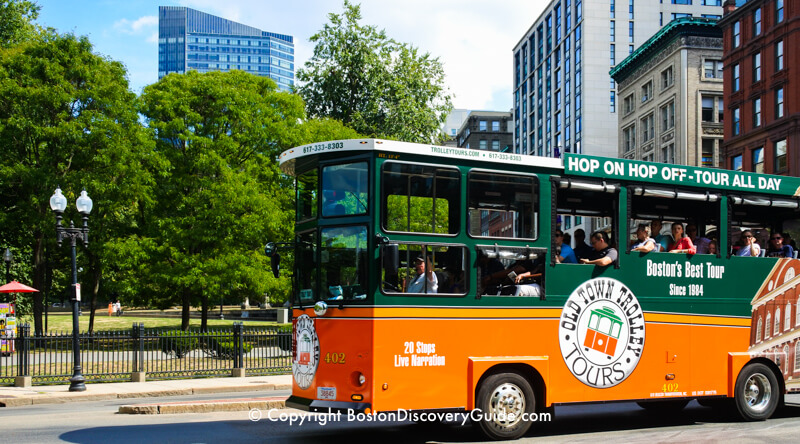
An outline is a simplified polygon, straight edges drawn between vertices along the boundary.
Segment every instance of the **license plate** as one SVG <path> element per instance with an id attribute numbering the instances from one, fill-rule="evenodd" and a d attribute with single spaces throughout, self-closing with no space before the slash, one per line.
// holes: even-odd
<path id="1" fill-rule="evenodd" d="M 336 387 L 317 387 L 317 399 L 322 400 L 336 400 Z"/>

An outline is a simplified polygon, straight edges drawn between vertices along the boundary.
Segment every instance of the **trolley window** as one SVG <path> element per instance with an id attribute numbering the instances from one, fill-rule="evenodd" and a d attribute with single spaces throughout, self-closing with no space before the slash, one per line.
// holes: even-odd
<path id="1" fill-rule="evenodd" d="M 460 198 L 460 174 L 458 170 L 441 168 L 432 166 L 391 162 L 386 162 L 383 167 L 382 180 L 383 199 L 382 224 L 387 231 L 444 234 L 456 234 L 459 230 Z"/>
<path id="2" fill-rule="evenodd" d="M 537 220 L 538 202 L 538 181 L 536 177 L 511 175 L 483 172 L 469 172 L 468 181 L 469 215 L 468 220 L 470 236 L 536 239 L 538 232 Z"/>

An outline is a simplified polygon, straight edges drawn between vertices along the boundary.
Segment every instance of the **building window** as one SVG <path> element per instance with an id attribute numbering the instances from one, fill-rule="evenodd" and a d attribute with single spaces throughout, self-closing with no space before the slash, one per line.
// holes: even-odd
<path id="1" fill-rule="evenodd" d="M 762 22 L 761 17 L 761 8 L 757 8 L 754 13 L 753 17 L 754 35 L 757 35 L 756 36 L 761 34 L 761 26 Z"/>
<path id="2" fill-rule="evenodd" d="M 784 19 L 784 0 L 776 0 L 776 23 L 781 23 Z"/>
<path id="3" fill-rule="evenodd" d="M 782 87 L 775 90 L 775 119 L 783 118 L 784 114 L 784 90 Z"/>
<path id="4" fill-rule="evenodd" d="M 692 5 L 692 0 L 671 0 L 671 4 L 682 5 Z"/>
<path id="5" fill-rule="evenodd" d="M 615 0 L 610 0 L 610 18 L 614 19 L 615 17 Z"/>
<path id="6" fill-rule="evenodd" d="M 774 167 L 775 173 L 782 173 L 786 172 L 787 168 L 787 144 L 786 139 L 782 139 L 774 143 Z"/>
<path id="7" fill-rule="evenodd" d="M 735 64 L 734 66 L 733 64 L 732 75 L 732 90 L 735 92 L 740 90 L 740 75 L 739 64 Z"/>
<path id="8" fill-rule="evenodd" d="M 492 131 L 495 132 L 499 132 L 500 130 L 500 122 L 498 121 L 492 121 Z"/>
<path id="9" fill-rule="evenodd" d="M 702 5 L 705 6 L 722 6 L 722 0 L 702 0 Z"/>
<path id="10" fill-rule="evenodd" d="M 499 151 L 500 147 L 500 143 L 498 139 L 493 139 L 492 142 L 491 149 L 494 151 Z"/>
<path id="11" fill-rule="evenodd" d="M 795 305 L 796 309 L 795 310 L 795 324 L 796 326 L 800 326 L 800 297 L 798 297 L 798 299 Z M 800 341 L 797 342 L 798 346 L 800 346 Z"/>
<path id="12" fill-rule="evenodd" d="M 662 119 L 661 128 L 662 132 L 668 131 L 674 127 L 675 107 L 674 102 L 670 102 L 670 103 L 661 108 L 661 121 Z"/>
<path id="13" fill-rule="evenodd" d="M 615 41 L 615 21 L 611 20 L 613 21 L 610 21 L 610 41 L 613 42 Z"/>
<path id="14" fill-rule="evenodd" d="M 610 107 L 609 109 L 611 113 L 614 113 L 615 111 L 615 93 L 614 91 L 610 91 Z"/>
<path id="15" fill-rule="evenodd" d="M 784 322 L 784 331 L 789 330 L 789 329 L 791 325 L 791 303 L 787 302 L 785 307 Z"/>
<path id="16" fill-rule="evenodd" d="M 487 141 L 485 140 L 480 140 L 479 143 L 479 149 L 482 150 L 486 150 L 487 148 Z"/>
<path id="17" fill-rule="evenodd" d="M 704 138 L 702 141 L 702 151 L 701 166 L 706 167 L 715 167 L 714 155 L 715 145 L 715 139 Z"/>
<path id="18" fill-rule="evenodd" d="M 661 72 L 661 86 L 662 90 L 672 86 L 674 80 L 673 71 L 672 67 L 670 67 L 665 70 Z"/>
<path id="19" fill-rule="evenodd" d="M 652 98 L 653 90 L 653 85 L 652 81 L 649 81 L 643 85 L 642 88 L 642 97 L 640 101 L 645 102 Z"/>
<path id="20" fill-rule="evenodd" d="M 674 148 L 674 144 L 670 143 L 670 144 L 662 148 L 662 155 L 663 163 L 668 163 L 672 164 L 676 163 L 674 156 L 675 152 Z"/>
<path id="21" fill-rule="evenodd" d="M 740 21 L 736 21 L 733 25 L 733 31 L 732 38 L 733 48 L 738 48 L 740 45 Z"/>
<path id="22" fill-rule="evenodd" d="M 736 155 L 738 156 L 733 156 L 731 159 L 731 170 L 738 171 L 742 171 L 742 155 Z"/>
<path id="23" fill-rule="evenodd" d="M 759 318 L 757 324 L 756 336 L 755 341 L 757 342 L 761 340 L 762 338 L 762 331 L 763 327 L 762 324 L 762 320 L 763 319 Z M 800 342 L 798 342 L 798 345 L 800 345 Z"/>
<path id="24" fill-rule="evenodd" d="M 482 131 L 486 131 L 487 129 L 487 121 L 483 120 L 479 121 L 479 130 Z"/>
<path id="25" fill-rule="evenodd" d="M 714 122 L 714 98 L 707 96 L 702 96 L 701 101 L 701 118 L 703 122 Z"/>
<path id="26" fill-rule="evenodd" d="M 753 127 L 756 128 L 761 126 L 761 100 L 762 99 L 758 98 L 753 101 Z"/>
<path id="27" fill-rule="evenodd" d="M 631 21 L 629 23 L 629 40 L 628 38 L 629 43 L 633 43 L 634 41 L 634 23 L 635 22 Z"/>
<path id="28" fill-rule="evenodd" d="M 781 312 L 780 308 L 777 308 L 775 314 L 774 322 L 773 335 L 778 335 L 780 332 L 780 326 Z"/>
<path id="29" fill-rule="evenodd" d="M 740 134 L 740 108 L 737 107 L 733 109 L 732 129 L 733 133 L 734 137 L 735 136 Z"/>
<path id="30" fill-rule="evenodd" d="M 610 44 L 610 55 L 609 60 L 610 66 L 614 66 L 616 64 L 615 59 L 615 44 Z"/>
<path id="31" fill-rule="evenodd" d="M 635 98 L 634 94 L 629 94 L 624 100 L 624 112 L 626 115 L 634 111 L 635 107 Z"/>
<path id="32" fill-rule="evenodd" d="M 759 147 L 752 151 L 752 163 L 753 167 L 752 171 L 756 173 L 764 173 L 764 152 L 763 147 Z"/>
<path id="33" fill-rule="evenodd" d="M 761 80 L 761 61 L 760 52 L 753 55 L 753 83 L 757 82 Z"/>
<path id="34" fill-rule="evenodd" d="M 636 137 L 635 125 L 631 125 L 631 126 L 623 130 L 623 145 L 624 151 L 622 152 L 627 152 L 631 151 L 635 149 Z"/>
<path id="35" fill-rule="evenodd" d="M 795 357 L 794 370 L 796 371 L 800 371 L 800 341 L 799 341 L 795 343 Z M 800 310 L 797 311 L 800 312 Z"/>
<path id="36" fill-rule="evenodd" d="M 704 78 L 709 79 L 713 78 L 722 79 L 723 66 L 721 60 L 704 60 Z"/>
<path id="37" fill-rule="evenodd" d="M 783 45 L 783 40 L 779 40 L 775 45 L 775 72 L 782 70 L 784 68 Z"/>
<path id="38" fill-rule="evenodd" d="M 641 120 L 642 128 L 642 134 L 643 140 L 642 138 L 643 143 L 650 141 L 654 138 L 654 114 L 650 114 Z"/>

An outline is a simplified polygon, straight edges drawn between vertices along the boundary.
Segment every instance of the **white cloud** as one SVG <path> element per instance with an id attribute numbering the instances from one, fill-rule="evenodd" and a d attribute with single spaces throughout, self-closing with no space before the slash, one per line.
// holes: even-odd
<path id="1" fill-rule="evenodd" d="M 362 23 L 386 30 L 388 36 L 402 42 L 410 43 L 440 59 L 444 65 L 447 83 L 457 108 L 505 110 L 512 106 L 513 48 L 549 2 L 545 0 L 506 0 L 495 2 L 471 0 L 361 0 Z M 342 13 L 343 0 L 312 0 L 298 1 L 280 6 L 274 2 L 257 2 L 250 0 L 179 0 L 180 4 L 265 30 L 294 36 L 296 69 L 300 68 L 313 52 L 313 45 L 307 40 L 328 22 L 328 13 Z"/>
<path id="2" fill-rule="evenodd" d="M 134 20 L 122 19 L 115 22 L 113 26 L 116 31 L 132 35 L 142 34 L 149 31 L 153 28 L 158 28 L 158 16 L 144 16 Z"/>

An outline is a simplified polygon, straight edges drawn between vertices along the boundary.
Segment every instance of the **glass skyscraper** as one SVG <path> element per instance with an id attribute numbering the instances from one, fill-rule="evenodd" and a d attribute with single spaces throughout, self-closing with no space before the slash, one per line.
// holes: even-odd
<path id="1" fill-rule="evenodd" d="M 169 73 L 184 73 L 188 70 L 196 70 L 201 72 L 239 70 L 262 76 L 268 76 L 276 82 L 281 90 L 289 91 L 294 84 L 294 48 L 292 36 L 263 31 L 259 29 L 185 7 L 159 6 L 159 79 Z"/>

